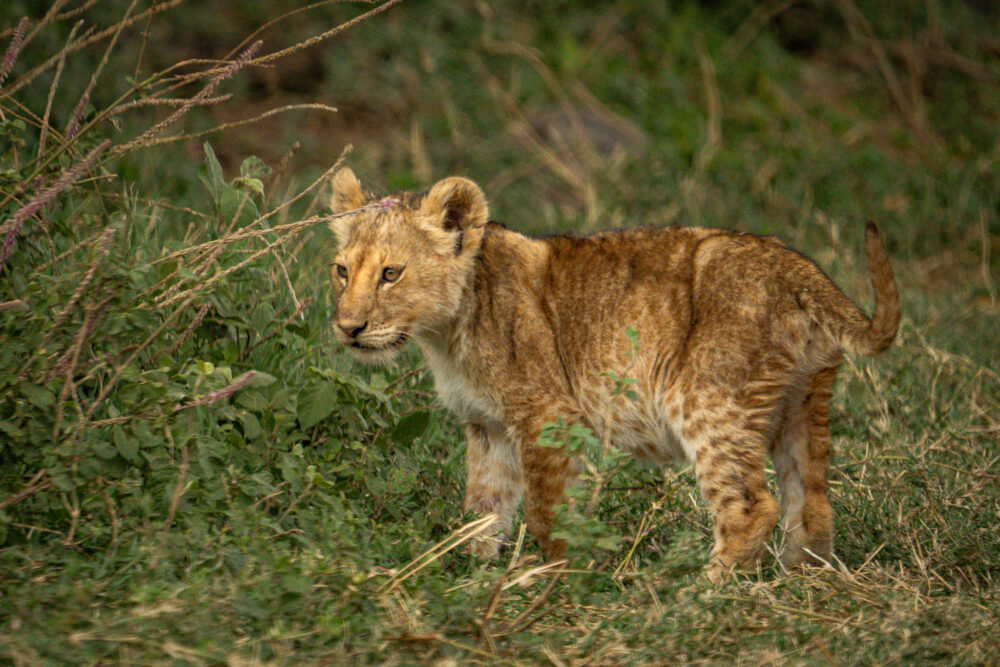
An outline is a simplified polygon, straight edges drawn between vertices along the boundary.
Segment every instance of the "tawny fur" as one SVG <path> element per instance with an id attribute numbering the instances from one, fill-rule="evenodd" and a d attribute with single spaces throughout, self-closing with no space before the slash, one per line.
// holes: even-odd
<path id="1" fill-rule="evenodd" d="M 564 545 L 550 538 L 554 505 L 562 501 L 572 467 L 564 452 L 535 445 L 543 426 L 558 419 L 582 423 L 636 457 L 657 462 L 683 457 L 691 461 L 713 521 L 715 541 L 707 571 L 716 580 L 731 569 L 754 567 L 775 525 L 780 508 L 765 487 L 765 457 L 771 455 L 778 475 L 786 536 L 782 560 L 789 566 L 831 556 L 833 515 L 827 498 L 828 416 L 831 390 L 843 351 L 871 356 L 890 346 L 899 322 L 898 294 L 890 265 L 874 224 L 869 223 L 865 246 L 877 302 L 871 321 L 809 260 L 774 239 L 716 229 L 675 227 L 531 239 L 489 221 L 486 200 L 474 182 L 453 176 L 438 183 L 426 194 L 403 193 L 374 203 L 349 169 L 334 176 L 331 206 L 336 214 L 371 204 L 332 223 L 340 247 L 331 270 L 337 299 L 336 334 L 363 361 L 386 362 L 412 337 L 426 356 L 442 402 L 466 425 L 468 476 L 465 509 L 499 516 L 492 535 L 479 541 L 473 549 L 485 558 L 495 554 L 523 496 L 527 525 L 549 559 L 562 556 Z M 616 399 L 605 371 L 622 372 L 627 367 L 639 400 Z M 637 354 L 625 334 L 629 326 L 639 334 Z"/>

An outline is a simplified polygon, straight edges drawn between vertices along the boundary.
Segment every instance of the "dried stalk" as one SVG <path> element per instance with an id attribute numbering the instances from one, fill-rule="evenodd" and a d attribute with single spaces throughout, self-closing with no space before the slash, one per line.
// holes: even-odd
<path id="1" fill-rule="evenodd" d="M 210 96 L 222 81 L 226 80 L 245 67 L 262 44 L 259 40 L 249 47 L 228 67 L 220 71 L 207 83 L 203 89 L 165 119 L 161 121 L 135 139 L 115 148 L 112 152 L 113 156 L 121 155 L 153 144 L 149 141 L 183 116 L 194 106 Z"/>
<path id="2" fill-rule="evenodd" d="M 26 73 L 13 82 L 11 86 L 0 91 L 0 98 L 9 96 L 29 84 L 38 76 L 49 69 L 67 54 L 76 52 L 117 32 L 123 27 L 127 27 L 140 20 L 167 11 L 187 0 L 168 0 L 165 2 L 157 4 L 123 22 L 123 26 L 116 25 L 94 34 L 80 37 L 76 42 L 69 44 L 61 51 Z M 44 20 L 39 26 L 44 25 Z"/>
<path id="3" fill-rule="evenodd" d="M 65 51 L 64 50 L 57 66 L 53 81 L 50 88 L 45 111 L 41 122 L 39 142 L 37 154 L 39 159 L 44 154 L 50 127 L 49 122 L 52 106 L 57 88 L 61 78 L 65 63 Z M 77 31 L 84 22 L 78 21 L 71 30 L 69 37 L 66 42 L 72 42 L 75 36 Z"/>

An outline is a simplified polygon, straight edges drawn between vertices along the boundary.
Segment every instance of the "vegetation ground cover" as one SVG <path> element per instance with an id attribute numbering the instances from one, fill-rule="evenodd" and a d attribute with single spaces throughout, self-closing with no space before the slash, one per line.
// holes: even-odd
<path id="1" fill-rule="evenodd" d="M 60 2 L 45 7 L 11 1 L 0 7 L 0 44 L 8 45 L 0 76 L 0 654 L 11 663 L 596 663 L 996 663 L 1000 604 L 1000 339 L 996 334 L 1000 240 L 1000 16 L 983 3 L 705 1 L 700 3 L 450 2 L 363 4 Z M 461 511 L 464 452 L 459 428 L 434 402 L 432 383 L 415 352 L 392 369 L 357 368 L 330 336 L 323 177 L 343 157 L 377 191 L 423 187 L 448 174 L 465 174 L 484 186 L 496 219 L 534 234 L 665 223 L 716 225 L 776 235 L 815 258 L 857 302 L 872 306 L 861 247 L 864 219 L 878 220 L 901 285 L 903 318 L 898 344 L 878 360 L 849 359 L 838 382 L 832 416 L 836 563 L 789 574 L 769 563 L 759 574 L 716 588 L 699 574 L 710 545 L 709 522 L 687 467 L 650 468 L 602 458 L 584 433 L 561 433 L 594 459 L 600 502 L 564 513 L 574 557 L 564 567 L 546 567 L 529 535 L 493 564 L 476 563 L 461 546 L 478 525 Z"/>

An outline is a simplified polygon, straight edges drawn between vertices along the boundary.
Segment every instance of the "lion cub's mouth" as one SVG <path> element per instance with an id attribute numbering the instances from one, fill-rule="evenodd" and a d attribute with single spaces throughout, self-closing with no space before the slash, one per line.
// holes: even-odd
<path id="1" fill-rule="evenodd" d="M 367 352 L 378 352 L 393 349 L 404 344 L 408 337 L 405 333 L 400 333 L 393 339 L 385 343 L 376 344 L 364 343 L 360 341 L 354 341 L 349 344 L 351 348 Z"/>

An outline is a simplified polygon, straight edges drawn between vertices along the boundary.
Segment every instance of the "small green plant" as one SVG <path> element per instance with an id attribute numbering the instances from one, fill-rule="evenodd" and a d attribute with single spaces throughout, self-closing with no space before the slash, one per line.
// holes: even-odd
<path id="1" fill-rule="evenodd" d="M 584 470 L 578 484 L 572 484 L 567 491 L 567 503 L 556 507 L 556 526 L 552 536 L 565 541 L 574 558 L 593 559 L 594 550 L 614 552 L 618 549 L 621 536 L 612 533 L 594 514 L 601 492 L 608 483 L 630 460 L 630 456 L 612 444 L 615 403 L 620 400 L 637 401 L 639 397 L 634 388 L 638 380 L 627 376 L 640 349 L 637 330 L 629 326 L 624 332 L 630 345 L 626 366 L 620 374 L 610 370 L 601 372 L 601 377 L 606 377 L 613 383 L 604 421 L 603 438 L 598 438 L 589 427 L 578 423 L 565 424 L 561 419 L 544 427 L 538 442 L 539 446 L 561 449 L 569 456 L 576 458 Z"/>

